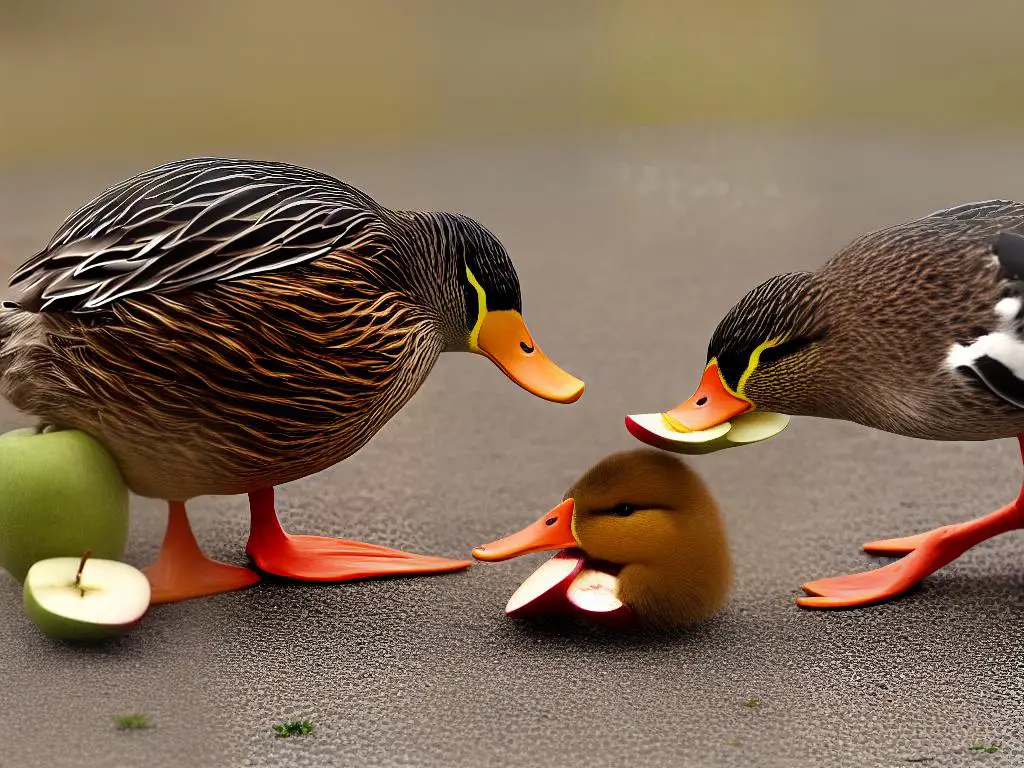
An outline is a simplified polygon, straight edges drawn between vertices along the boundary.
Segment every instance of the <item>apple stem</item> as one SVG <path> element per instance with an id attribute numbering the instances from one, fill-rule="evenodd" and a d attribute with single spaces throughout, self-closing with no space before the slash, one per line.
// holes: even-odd
<path id="1" fill-rule="evenodd" d="M 85 564 L 91 554 L 91 550 L 87 549 L 84 552 L 79 564 L 75 579 L 74 586 L 79 589 L 83 597 L 84 597 L 86 590 L 81 587 L 81 579 Z"/>

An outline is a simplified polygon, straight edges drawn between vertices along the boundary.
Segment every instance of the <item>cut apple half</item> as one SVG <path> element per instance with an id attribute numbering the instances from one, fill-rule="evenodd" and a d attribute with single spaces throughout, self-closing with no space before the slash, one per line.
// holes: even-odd
<path id="1" fill-rule="evenodd" d="M 566 612 L 568 605 L 566 601 L 566 594 L 570 584 L 582 568 L 584 562 L 580 552 L 572 550 L 563 550 L 554 555 L 529 576 L 512 595 L 505 608 L 507 615 L 513 618 L 523 618 L 537 615 Z"/>
<path id="2" fill-rule="evenodd" d="M 569 586 L 567 593 L 567 599 L 584 618 L 612 626 L 623 627 L 633 623 L 634 617 L 632 610 L 617 597 L 618 578 L 611 573 L 596 568 L 584 567 L 578 574 Z"/>
<path id="3" fill-rule="evenodd" d="M 151 597 L 149 581 L 141 571 L 127 564 L 112 560 L 60 557 L 39 561 L 30 568 L 24 582 L 24 605 L 30 619 L 51 637 L 70 640 L 93 641 L 117 636 L 138 623 L 148 609 Z"/>
<path id="4" fill-rule="evenodd" d="M 705 430 L 685 432 L 672 428 L 661 413 L 627 415 L 625 419 L 626 428 L 635 438 L 651 446 L 676 453 L 696 455 L 767 440 L 784 430 L 789 424 L 789 417 L 780 413 L 752 411 L 738 416 L 731 420 Z"/>

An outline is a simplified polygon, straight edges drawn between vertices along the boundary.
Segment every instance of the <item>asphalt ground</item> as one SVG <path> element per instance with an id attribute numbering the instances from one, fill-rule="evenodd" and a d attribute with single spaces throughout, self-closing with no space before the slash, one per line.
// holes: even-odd
<path id="1" fill-rule="evenodd" d="M 508 596 L 546 556 L 536 555 L 445 576 L 313 586 L 268 580 L 249 590 L 154 608 L 138 629 L 112 645 L 90 650 L 51 642 L 24 618 L 18 584 L 0 574 L 0 765 L 11 768 L 79 766 L 460 766 L 633 765 L 766 767 L 1024 765 L 1024 575 L 1016 533 L 982 544 L 896 602 L 853 611 L 809 612 L 793 604 L 802 582 L 886 562 L 861 553 L 859 543 L 960 521 L 998 507 L 1016 494 L 1022 470 L 1014 442 L 927 444 L 843 423 L 796 419 L 786 432 L 766 444 L 691 459 L 722 505 L 735 563 L 735 589 L 721 614 L 702 627 L 668 636 L 632 637 L 584 626 L 515 624 L 502 613 Z M 526 320 L 546 353 L 589 384 L 582 401 L 569 407 L 544 403 L 517 389 L 482 358 L 445 354 L 419 394 L 362 452 L 332 469 L 280 489 L 281 516 L 289 531 L 344 536 L 452 558 L 537 518 L 594 460 L 637 444 L 622 427 L 623 414 L 661 409 L 689 396 L 701 370 L 707 338 L 722 314 L 751 286 L 779 271 L 814 267 L 857 234 L 961 201 L 1022 195 L 1024 147 L 1020 142 L 786 131 L 693 131 L 633 131 L 603 140 L 429 149 L 389 155 L 275 153 L 266 156 L 315 166 L 355 183 L 392 207 L 460 210 L 484 221 L 506 243 L 522 278 Z M 145 156 L 102 167 L 11 173 L 0 178 L 0 271 L 4 275 L 43 244 L 68 212 L 109 184 L 168 158 Z M 241 564 L 248 520 L 244 498 L 206 498 L 189 508 L 197 537 L 210 556 Z M 127 561 L 142 567 L 155 557 L 165 523 L 162 503 L 136 498 Z M 317 732 L 304 738 L 275 739 L 272 725 L 291 718 L 310 718 Z M 119 733 L 111 718 L 131 711 L 150 714 L 153 729 Z M 0 430 L 29 422 L 0 404 Z"/>

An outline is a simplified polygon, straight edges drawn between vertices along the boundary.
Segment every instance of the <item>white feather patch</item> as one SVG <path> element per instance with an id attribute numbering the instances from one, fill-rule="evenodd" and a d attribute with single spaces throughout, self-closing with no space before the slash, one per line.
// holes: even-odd
<path id="1" fill-rule="evenodd" d="M 995 307 L 996 314 L 1005 322 L 1014 320 L 1020 312 L 1022 303 L 1020 299 L 1015 297 L 1008 297 L 999 301 Z"/>
<path id="2" fill-rule="evenodd" d="M 979 358 L 987 356 L 1001 363 L 1018 378 L 1024 380 L 1024 339 L 1016 331 L 1015 322 L 1023 306 L 1021 299 L 1016 297 L 1008 297 L 999 301 L 995 307 L 995 312 L 1002 322 L 1000 330 L 981 336 L 968 345 L 954 344 L 947 355 L 946 363 L 952 369 L 962 366 L 972 366 Z"/>

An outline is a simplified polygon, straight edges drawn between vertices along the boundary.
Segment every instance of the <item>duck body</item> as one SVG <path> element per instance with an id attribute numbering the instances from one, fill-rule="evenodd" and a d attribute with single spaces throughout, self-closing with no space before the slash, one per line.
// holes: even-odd
<path id="1" fill-rule="evenodd" d="M 115 456 L 131 489 L 141 496 L 186 500 L 205 495 L 236 494 L 294 481 L 334 465 L 359 449 L 409 400 L 426 378 L 446 343 L 434 317 L 397 293 L 357 279 L 360 269 L 341 255 L 328 255 L 312 265 L 296 267 L 288 275 L 255 275 L 238 284 L 219 284 L 201 292 L 202 323 L 196 323 L 196 299 L 153 294 L 123 303 L 96 323 L 91 317 L 49 313 L 26 313 L 14 320 L 13 355 L 20 356 L 3 380 L 3 393 L 14 405 L 56 427 L 82 429 L 102 440 Z M 360 315 L 376 311 L 389 318 L 370 330 Z M 317 312 L 304 312 L 296 304 L 317 303 Z M 56 342 L 38 345 L 26 340 L 43 336 Z M 333 279 L 346 286 L 344 293 L 330 290 Z"/>
<path id="2" fill-rule="evenodd" d="M 723 318 L 710 339 L 704 376 L 691 398 L 663 414 L 667 425 L 681 431 L 703 431 L 754 410 L 845 420 L 908 437 L 944 441 L 983 441 L 1017 436 L 1024 443 L 1024 204 L 1001 199 L 953 207 L 857 238 L 815 272 L 788 273 L 774 277 L 747 293 Z M 806 583 L 800 605 L 825 608 L 861 605 L 895 597 L 981 541 L 1024 525 L 1024 496 L 984 518 L 907 537 L 865 543 L 867 552 L 907 556 L 883 569 Z"/>
<path id="3" fill-rule="evenodd" d="M 571 403 L 582 393 L 582 384 L 557 368 L 537 348 L 522 321 L 519 285 L 512 263 L 496 238 L 476 221 L 455 213 L 391 211 L 351 185 L 320 172 L 283 163 L 222 158 L 198 158 L 165 164 L 119 183 L 70 215 L 45 248 L 13 273 L 10 295 L 0 309 L 0 394 L 47 425 L 88 431 L 110 450 L 134 493 L 181 503 L 197 496 L 248 493 L 268 526 L 273 515 L 270 488 L 324 470 L 356 452 L 410 400 L 445 350 L 484 354 L 521 386 L 545 399 Z M 304 576 L 278 563 L 279 575 Z M 331 576 L 314 568 L 311 577 Z"/>
<path id="4" fill-rule="evenodd" d="M 627 609 L 634 622 L 615 621 L 619 626 L 630 623 L 663 629 L 693 625 L 709 619 L 721 609 L 731 588 L 731 560 L 725 528 L 716 502 L 703 480 L 678 457 L 649 449 L 613 453 L 595 464 L 568 489 L 562 502 L 531 525 L 514 534 L 473 550 L 474 557 L 487 561 L 503 560 L 529 553 L 557 549 L 561 558 L 580 552 L 584 571 L 603 573 L 605 583 L 613 585 L 613 597 Z M 574 612 L 571 594 L 568 601 L 548 601 L 556 612 Z M 583 615 L 590 618 L 600 614 L 584 610 Z"/>
<path id="5" fill-rule="evenodd" d="M 803 332 L 819 346 L 811 366 L 812 386 L 764 387 L 751 380 L 751 398 L 764 410 L 847 420 L 901 435 L 930 440 L 984 440 L 1012 437 L 1024 430 L 1024 282 L 1024 238 L 1017 242 L 1016 232 L 1024 233 L 1024 204 L 994 201 L 957 207 L 858 238 L 816 272 L 799 277 L 811 301 Z M 1022 378 L 1012 382 L 1014 369 Z"/>

